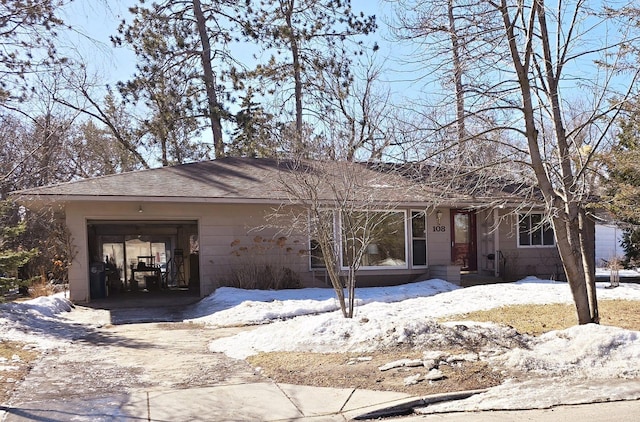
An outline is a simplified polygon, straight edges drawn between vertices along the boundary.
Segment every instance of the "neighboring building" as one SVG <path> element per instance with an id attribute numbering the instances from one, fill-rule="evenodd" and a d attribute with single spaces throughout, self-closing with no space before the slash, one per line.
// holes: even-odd
<path id="1" fill-rule="evenodd" d="M 595 224 L 595 253 L 596 265 L 597 267 L 606 268 L 613 259 L 623 260 L 625 256 L 624 250 L 622 247 L 622 241 L 623 229 L 622 229 L 614 224 Z"/>
<path id="2" fill-rule="evenodd" d="M 461 271 L 514 280 L 530 275 L 557 279 L 562 272 L 552 230 L 541 222 L 541 213 L 533 212 L 518 216 L 512 211 L 519 201 L 513 194 L 503 193 L 501 197 L 494 192 L 486 198 L 450 195 L 426 190 L 420 183 L 392 172 L 376 170 L 365 165 L 309 162 L 293 170 L 289 163 L 269 159 L 225 158 L 217 160 L 106 176 L 14 192 L 28 206 L 57 204 L 62 207 L 77 252 L 69 272 L 70 299 L 77 303 L 136 288 L 187 287 L 202 296 L 210 294 L 236 271 L 256 263 L 286 268 L 298 276 L 305 286 L 329 286 L 325 271 L 309 253 L 311 241 L 305 233 L 284 234 L 272 224 L 275 209 L 282 206 L 295 207 L 291 194 L 282 185 L 301 172 L 339 176 L 341 164 L 357 170 L 357 201 L 375 196 L 387 210 L 391 204 L 397 216 L 394 228 L 387 231 L 385 241 L 369 246 L 358 276 L 359 287 L 409 282 L 430 277 L 459 282 Z M 317 190 L 330 209 L 331 190 L 321 186 Z M 340 217 L 336 216 L 336 230 L 340 230 Z M 108 288 L 104 287 L 101 277 L 105 277 Z"/>

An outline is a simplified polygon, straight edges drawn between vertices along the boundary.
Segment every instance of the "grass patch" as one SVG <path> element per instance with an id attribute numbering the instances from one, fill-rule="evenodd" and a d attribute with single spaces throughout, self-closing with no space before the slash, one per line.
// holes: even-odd
<path id="1" fill-rule="evenodd" d="M 498 385 L 502 382 L 502 376 L 483 362 L 467 362 L 452 364 L 441 364 L 439 368 L 446 377 L 438 382 L 424 381 L 414 385 L 407 385 L 404 381 L 407 376 L 426 373 L 429 369 L 422 367 L 409 368 L 402 367 L 383 372 L 379 370 L 380 366 L 399 359 L 419 359 L 423 352 L 401 348 L 360 354 L 348 353 L 277 352 L 262 353 L 246 358 L 254 368 L 260 368 L 260 373 L 279 383 L 325 387 L 343 388 L 401 392 L 416 396 L 420 396 L 457 391 L 486 388 Z"/>
<path id="2" fill-rule="evenodd" d="M 440 321 L 469 320 L 483 322 L 491 322 L 511 326 L 519 332 L 534 335 L 539 335 L 550 331 L 566 329 L 577 324 L 576 310 L 574 304 L 555 304 L 535 305 L 530 304 L 526 305 L 514 305 L 450 316 Z M 601 300 L 598 302 L 600 316 L 602 325 L 615 326 L 640 332 L 640 301 L 620 300 Z"/>
<path id="3" fill-rule="evenodd" d="M 31 368 L 32 363 L 38 358 L 38 352 L 32 349 L 25 348 L 24 344 L 10 341 L 0 340 L 0 403 L 6 402 L 12 392 L 15 388 L 18 382 L 22 381 L 26 376 Z"/>

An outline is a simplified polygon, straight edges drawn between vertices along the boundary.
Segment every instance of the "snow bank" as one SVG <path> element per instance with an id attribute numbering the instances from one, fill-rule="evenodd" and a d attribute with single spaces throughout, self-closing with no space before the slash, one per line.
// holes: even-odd
<path id="1" fill-rule="evenodd" d="M 3 339 L 29 343 L 37 347 L 45 348 L 56 347 L 60 344 L 60 340 L 66 341 L 73 336 L 74 328 L 60 320 L 60 314 L 71 311 L 73 307 L 70 301 L 65 298 L 63 292 L 55 295 L 37 298 L 22 302 L 15 302 L 0 304 L 0 333 Z"/>
<path id="2" fill-rule="evenodd" d="M 531 339 L 527 349 L 519 348 L 515 349 L 495 358 L 494 362 L 508 368 L 529 372 L 548 377 L 567 376 L 586 378 L 635 378 L 640 377 L 640 332 L 626 330 L 616 327 L 589 324 L 558 331 L 553 331 L 542 335 L 538 338 Z"/>
<path id="3" fill-rule="evenodd" d="M 227 287 L 223 287 L 218 289 L 211 295 L 201 301 L 189 312 L 190 316 L 184 321 L 202 323 L 215 327 L 266 324 L 275 321 L 306 315 L 312 315 L 336 311 L 340 309 L 333 288 L 319 288 L 279 290 L 245 290 Z M 374 302 L 387 303 L 401 302 L 413 298 L 430 296 L 445 292 L 449 292 L 460 288 L 455 285 L 442 280 L 431 280 L 406 285 L 376 288 L 359 288 L 356 292 L 356 305 L 360 306 Z"/>

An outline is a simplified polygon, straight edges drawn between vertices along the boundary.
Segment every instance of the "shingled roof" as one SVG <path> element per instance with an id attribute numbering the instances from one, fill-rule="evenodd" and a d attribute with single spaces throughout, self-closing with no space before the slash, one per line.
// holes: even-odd
<path id="1" fill-rule="evenodd" d="M 65 197 L 69 199 L 118 197 L 135 199 L 147 197 L 186 198 L 199 198 L 210 197 L 214 198 L 229 197 L 261 199 L 271 198 L 273 194 L 270 184 L 279 165 L 275 160 L 254 160 L 234 158 L 225 159 L 208 161 L 122 173 L 86 179 L 14 192 L 14 195 Z"/>
<path id="2" fill-rule="evenodd" d="M 281 183 L 296 174 L 315 174 L 322 177 L 338 177 L 347 166 L 354 171 L 352 177 L 357 180 L 357 184 L 370 190 L 379 191 L 381 199 L 408 202 L 424 200 L 420 192 L 416 192 L 415 186 L 409 193 L 409 183 L 406 179 L 393 174 L 385 174 L 356 163 L 303 161 L 227 157 L 215 160 L 109 175 L 13 192 L 14 196 L 43 200 L 164 200 L 182 202 L 217 202 L 253 201 L 258 202 L 281 202 L 291 198 Z M 326 187 L 318 190 L 328 199 L 330 190 Z M 403 185 L 407 190 L 399 189 Z"/>
<path id="3" fill-rule="evenodd" d="M 442 184 L 424 183 L 424 178 L 408 177 L 406 172 L 388 166 L 334 161 L 307 161 L 227 157 L 214 160 L 103 176 L 12 192 L 14 197 L 38 201 L 159 201 L 182 202 L 250 202 L 279 203 L 299 198 L 286 191 L 300 181 L 299 176 L 314 178 L 314 183 L 319 183 L 315 192 L 322 200 L 334 200 L 336 196 L 336 185 L 350 191 L 348 199 L 369 201 L 373 198 L 381 203 L 389 202 L 411 205 L 434 203 L 468 206 L 488 205 L 501 198 L 502 200 L 517 199 L 513 192 L 487 192 L 484 198 L 463 193 L 464 188 L 456 192 L 444 189 Z"/>

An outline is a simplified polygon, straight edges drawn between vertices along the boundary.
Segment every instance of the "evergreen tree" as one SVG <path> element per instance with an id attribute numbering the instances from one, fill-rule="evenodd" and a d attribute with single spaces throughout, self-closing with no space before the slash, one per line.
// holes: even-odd
<path id="1" fill-rule="evenodd" d="M 245 78 L 256 77 L 263 94 L 272 98 L 274 109 L 292 117 L 287 122 L 294 122 L 295 131 L 290 134 L 294 155 L 308 155 L 310 145 L 305 130 L 305 114 L 324 113 L 322 106 L 326 98 L 336 93 L 328 92 L 324 75 L 328 73 L 340 79 L 345 86 L 352 82 L 350 57 L 362 53 L 362 42 L 357 42 L 357 36 L 370 34 L 376 30 L 375 16 L 366 16 L 353 10 L 350 0 L 268 0 L 257 2 L 249 2 L 243 29 L 248 41 L 257 43 L 263 54 L 270 59 L 266 62 L 258 63 L 252 71 L 236 73 Z"/>
<path id="2" fill-rule="evenodd" d="M 199 121 L 199 127 L 209 126 L 213 140 L 215 157 L 224 156 L 224 142 L 222 136 L 222 121 L 228 117 L 223 104 L 224 90 L 219 78 L 222 70 L 212 67 L 229 61 L 228 44 L 232 38 L 231 29 L 235 3 L 228 0 L 208 1 L 191 0 L 186 2 L 170 0 L 149 4 L 141 0 L 139 5 L 129 8 L 133 18 L 130 22 L 123 21 L 119 28 L 119 35 L 111 39 L 116 46 L 128 45 L 132 47 L 138 59 L 137 72 L 132 79 L 119 85 L 120 92 L 129 100 L 137 104 L 143 103 L 150 109 L 152 116 L 147 123 L 159 143 L 173 142 L 168 138 L 183 139 L 193 138 L 180 132 L 176 135 L 170 133 L 174 128 L 182 131 L 189 129 L 193 135 L 199 129 L 192 121 Z M 168 159 L 163 158 L 164 164 L 168 164 Z"/>
<path id="3" fill-rule="evenodd" d="M 29 75 L 48 69 L 54 64 L 64 62 L 64 58 L 59 57 L 55 46 L 56 30 L 63 26 L 63 22 L 56 14 L 60 7 L 67 1 L 61 0 L 14 0 L 10 1 L 0 1 L 0 104 L 4 105 L 10 102 L 25 100 L 31 93 L 31 85 Z"/>
<path id="4" fill-rule="evenodd" d="M 7 201 L 2 201 L 0 204 L 0 292 L 3 293 L 8 289 L 17 285 L 20 281 L 18 278 L 18 269 L 28 263 L 37 253 L 37 249 L 32 249 L 24 248 L 20 241 L 21 235 L 26 231 L 26 225 L 24 221 L 20 221 L 17 208 Z"/>
<path id="5" fill-rule="evenodd" d="M 254 157 L 270 157 L 275 156 L 277 152 L 275 147 L 271 148 L 272 140 L 272 134 L 270 128 L 271 123 L 274 119 L 274 116 L 264 111 L 260 104 L 254 101 L 254 91 L 249 87 L 247 94 L 243 97 L 240 105 L 241 109 L 235 114 L 236 130 L 233 132 L 228 154 L 231 156 Z"/>

